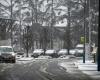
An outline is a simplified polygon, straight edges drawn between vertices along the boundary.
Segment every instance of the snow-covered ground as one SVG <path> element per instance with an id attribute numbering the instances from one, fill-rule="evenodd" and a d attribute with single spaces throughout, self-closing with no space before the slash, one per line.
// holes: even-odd
<path id="1" fill-rule="evenodd" d="M 23 61 L 27 61 L 35 59 L 32 57 L 23 57 L 17 60 Z"/>
<path id="2" fill-rule="evenodd" d="M 73 55 L 63 55 L 58 58 L 59 59 L 66 59 L 75 58 L 75 56 Z"/>
<path id="3" fill-rule="evenodd" d="M 37 58 L 34 59 L 51 59 L 53 57 L 49 56 L 40 56 Z"/>
<path id="4" fill-rule="evenodd" d="M 83 64 L 82 60 L 80 60 L 74 63 L 78 68 L 79 69 L 84 73 L 91 76 L 91 77 L 96 78 L 100 78 L 100 72 L 98 71 L 97 70 L 97 64 L 96 63 L 92 63 L 92 60 L 88 60 L 84 63 Z"/>
<path id="5" fill-rule="evenodd" d="M 84 73 L 94 78 L 100 79 L 100 72 L 98 71 L 97 70 L 97 64 L 96 63 L 92 63 L 92 60 L 87 60 L 84 64 L 82 60 L 77 60 L 79 61 L 73 62 L 75 64 L 75 68 L 76 67 Z M 68 70 L 67 67 L 68 69 L 67 63 L 66 62 L 58 64 Z M 70 70 L 69 69 L 69 71 L 70 71 Z"/>

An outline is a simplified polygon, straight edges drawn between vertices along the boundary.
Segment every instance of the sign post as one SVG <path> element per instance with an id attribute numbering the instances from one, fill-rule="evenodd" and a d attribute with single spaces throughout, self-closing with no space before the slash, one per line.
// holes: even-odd
<path id="1" fill-rule="evenodd" d="M 86 38 L 85 37 L 81 37 L 80 43 L 81 42 L 83 45 L 84 43 L 83 54 L 83 63 L 85 63 L 85 51 L 86 47 L 85 49 Z"/>

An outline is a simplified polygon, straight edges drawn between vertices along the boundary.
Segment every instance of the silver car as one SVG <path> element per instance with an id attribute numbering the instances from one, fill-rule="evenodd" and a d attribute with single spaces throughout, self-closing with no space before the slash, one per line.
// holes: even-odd
<path id="1" fill-rule="evenodd" d="M 16 57 L 16 54 L 14 52 L 12 47 L 10 46 L 0 46 L 0 62 L 3 61 L 7 61 L 8 62 L 9 61 L 13 63 L 15 63 L 16 59 L 15 55 Z"/>

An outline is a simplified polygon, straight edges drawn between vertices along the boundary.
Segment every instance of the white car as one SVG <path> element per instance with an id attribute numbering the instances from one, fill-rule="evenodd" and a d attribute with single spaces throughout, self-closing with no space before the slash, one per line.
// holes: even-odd
<path id="1" fill-rule="evenodd" d="M 76 51 L 75 49 L 70 49 L 69 53 L 72 55 L 74 55 Z"/>
<path id="2" fill-rule="evenodd" d="M 84 45 L 82 44 L 78 44 L 75 49 L 75 56 L 82 56 L 83 54 L 83 53 L 84 49 L 83 51 Z"/>
<path id="3" fill-rule="evenodd" d="M 43 54 L 44 54 L 44 50 L 42 49 L 35 49 L 33 52 L 32 56 L 36 58 L 40 55 Z"/>
<path id="4" fill-rule="evenodd" d="M 17 52 L 16 58 L 18 59 L 24 57 L 24 52 Z"/>
<path id="5" fill-rule="evenodd" d="M 58 53 L 59 56 L 63 55 L 67 55 L 68 53 L 67 49 L 61 49 Z"/>
<path id="6" fill-rule="evenodd" d="M 13 63 L 17 62 L 16 61 L 16 53 L 14 53 L 13 48 L 10 46 L 0 46 L 0 61 L 7 61 L 8 62 L 9 61 Z"/>
<path id="7" fill-rule="evenodd" d="M 46 50 L 45 55 L 46 55 L 56 58 L 57 57 L 57 53 L 56 50 L 52 49 L 48 50 Z"/>
<path id="8" fill-rule="evenodd" d="M 45 54 L 52 54 L 57 52 L 54 50 L 46 50 Z"/>

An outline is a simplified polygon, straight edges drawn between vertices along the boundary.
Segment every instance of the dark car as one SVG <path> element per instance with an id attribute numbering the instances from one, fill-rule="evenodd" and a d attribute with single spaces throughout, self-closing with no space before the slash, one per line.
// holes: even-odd
<path id="1" fill-rule="evenodd" d="M 17 52 L 16 58 L 20 58 L 24 57 L 24 52 Z"/>

